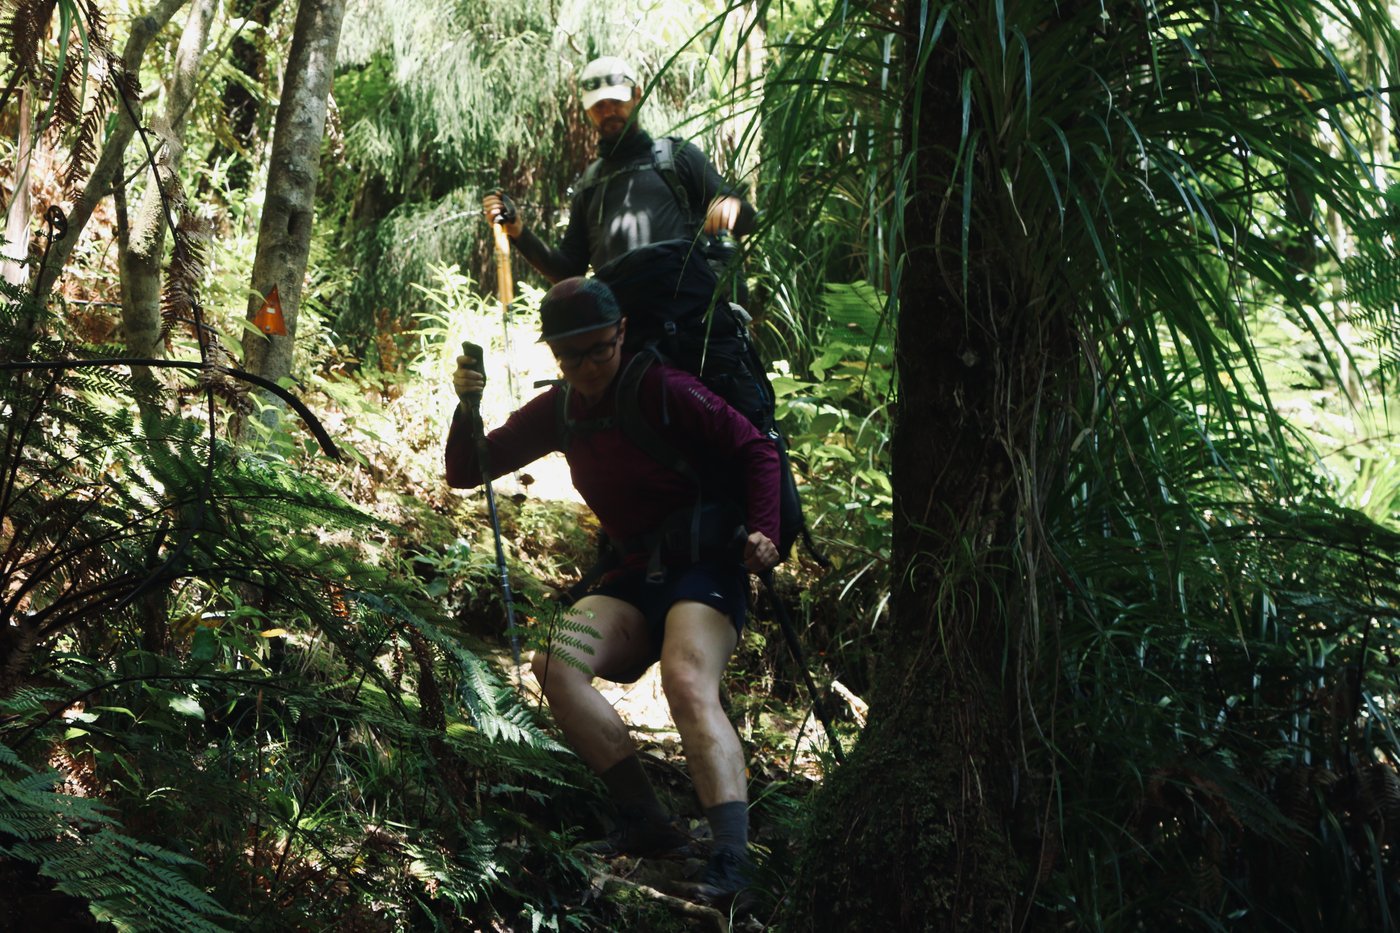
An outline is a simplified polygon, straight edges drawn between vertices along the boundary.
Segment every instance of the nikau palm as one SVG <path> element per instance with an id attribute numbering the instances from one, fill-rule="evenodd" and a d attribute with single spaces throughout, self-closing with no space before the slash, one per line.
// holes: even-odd
<path id="1" fill-rule="evenodd" d="M 793 910 L 797 928 L 1006 929 L 1027 921 L 1096 928 L 1305 927 L 1325 916 L 1336 928 L 1377 929 L 1398 903 L 1390 816 L 1400 813 L 1389 706 L 1396 594 L 1396 535 L 1332 503 L 1305 446 L 1276 411 L 1251 330 L 1262 313 L 1286 314 L 1322 349 L 1336 346 L 1321 280 L 1334 267 L 1326 224 L 1355 228 L 1380 211 L 1385 166 L 1371 163 L 1375 80 L 1341 64 L 1393 54 L 1397 35 L 1383 3 L 906 3 L 896 23 L 843 10 L 813 47 L 840 48 L 881 32 L 901 34 L 908 83 L 888 97 L 887 127 L 901 122 L 908 159 L 874 163 L 902 221 L 904 263 L 898 323 L 900 394 L 894 453 L 896 608 L 870 722 L 851 764 L 830 780 L 817 807 Z"/>

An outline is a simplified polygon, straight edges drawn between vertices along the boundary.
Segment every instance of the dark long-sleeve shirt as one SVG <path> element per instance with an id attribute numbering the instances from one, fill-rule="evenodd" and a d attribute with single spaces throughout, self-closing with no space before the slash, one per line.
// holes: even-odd
<path id="1" fill-rule="evenodd" d="M 749 531 L 760 531 L 775 543 L 779 540 L 779 462 L 776 447 L 747 420 L 687 372 L 657 364 L 645 371 L 638 393 L 641 415 L 703 477 L 734 477 Z M 635 540 L 658 529 L 668 517 L 696 503 L 695 484 L 635 446 L 615 423 L 591 433 L 576 433 L 565 451 L 574 485 L 610 537 L 619 541 Z M 487 454 L 493 477 L 509 473 L 551 452 L 564 449 L 557 411 L 557 394 L 563 390 L 557 385 L 531 400 L 487 436 Z M 483 482 L 469 421 L 459 411 L 452 423 L 446 447 L 446 478 L 451 487 L 472 487 Z M 570 417 L 580 422 L 609 417 L 615 412 L 615 393 L 611 387 L 597 404 L 589 407 L 579 393 L 570 394 Z"/>
<path id="2" fill-rule="evenodd" d="M 606 143 L 596 176 L 600 181 L 578 188 L 571 199 L 569 222 L 559 248 L 551 248 L 528 229 L 513 240 L 519 252 L 551 282 L 586 273 L 590 264 L 595 270 L 624 253 L 648 244 L 675 239 L 693 239 L 698 235 L 709 204 L 719 195 L 737 195 L 737 191 L 725 184 L 712 164 L 698 148 L 687 141 L 675 147 L 673 154 L 676 175 L 687 196 L 687 211 L 683 212 L 674 191 L 662 173 L 655 169 L 651 136 L 637 128 L 611 146 Z M 743 201 L 734 232 L 742 236 L 752 229 L 755 212 L 749 203 Z M 623 171 L 629 167 L 642 166 L 641 170 Z"/>

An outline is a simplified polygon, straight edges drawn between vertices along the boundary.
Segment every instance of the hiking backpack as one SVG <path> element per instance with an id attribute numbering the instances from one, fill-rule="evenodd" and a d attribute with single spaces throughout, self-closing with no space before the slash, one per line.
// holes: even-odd
<path id="1" fill-rule="evenodd" d="M 574 439 L 616 426 L 631 443 L 652 458 L 690 482 L 695 490 L 695 502 L 665 518 L 659 527 L 635 539 L 620 542 L 599 532 L 599 561 L 570 591 L 575 600 L 603 573 L 619 565 L 625 554 L 647 553 L 648 580 L 661 580 L 667 558 L 682 555 L 692 563 L 705 559 L 729 559 L 741 550 L 745 537 L 745 510 L 739 506 L 742 494 L 737 473 L 713 473 L 696 467 L 643 416 L 640 402 L 641 382 L 653 363 L 664 361 L 653 347 L 632 355 L 614 383 L 613 414 L 595 419 L 573 419 L 569 413 L 573 387 L 563 381 L 556 397 L 556 421 L 560 448 L 566 453 Z M 663 404 L 663 425 L 667 422 Z"/>
<path id="2" fill-rule="evenodd" d="M 628 164 L 606 174 L 602 174 L 603 159 L 596 159 L 587 166 L 577 183 L 576 190 L 580 193 L 586 192 L 602 182 L 624 175 L 647 170 L 655 170 L 660 174 L 675 198 L 683 217 L 698 225 L 698 221 L 691 212 L 690 199 L 675 166 L 674 152 L 678 145 L 683 145 L 684 141 L 677 137 L 661 137 L 653 139 L 650 164 L 638 161 Z"/>
<path id="3" fill-rule="evenodd" d="M 749 315 L 740 305 L 715 300 L 717 276 L 696 244 L 687 239 L 655 243 L 629 252 L 595 271 L 595 277 L 610 286 L 628 323 L 624 350 L 655 357 L 690 373 L 749 420 L 777 449 L 780 462 L 780 540 L 775 543 L 783 560 L 790 556 L 794 541 L 801 535 L 810 553 L 821 559 L 811 543 L 785 442 L 775 425 L 775 395 L 748 332 Z M 629 391 L 621 391 L 626 380 L 619 378 L 618 408 L 620 425 L 633 444 L 683 475 L 691 475 L 694 470 L 675 466 L 681 458 L 639 414 L 622 414 L 636 411 L 635 386 Z M 561 437 L 567 437 L 570 427 L 561 414 Z"/>
<path id="4" fill-rule="evenodd" d="M 732 277 L 734 250 L 699 237 L 659 241 L 629 251 L 595 270 L 594 277 L 610 286 L 628 323 L 624 350 L 632 352 L 652 351 L 665 361 L 698 377 L 708 388 L 742 414 L 776 445 L 780 460 L 780 541 L 776 542 L 782 559 L 789 557 L 795 540 L 801 535 L 810 554 L 823 564 L 825 560 L 812 545 L 784 438 L 776 429 L 775 408 L 776 398 L 747 328 L 752 318 L 740 304 L 721 298 L 720 275 Z M 692 214 L 690 198 L 675 166 L 675 148 L 684 141 L 670 136 L 653 139 L 651 162 L 638 161 L 603 175 L 601 159 L 590 164 L 578 181 L 582 193 L 609 179 L 639 171 L 658 171 L 672 192 L 682 212 L 698 230 L 700 221 Z M 641 431 L 657 434 L 639 417 L 632 422 L 637 434 L 628 439 L 670 467 L 674 458 L 659 456 L 657 442 L 641 437 Z M 741 279 L 732 286 L 742 294 Z"/>

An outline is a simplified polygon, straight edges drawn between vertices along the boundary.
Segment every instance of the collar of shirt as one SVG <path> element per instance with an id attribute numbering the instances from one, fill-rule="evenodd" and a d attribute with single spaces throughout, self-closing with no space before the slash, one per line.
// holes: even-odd
<path id="1" fill-rule="evenodd" d="M 599 140 L 599 158 L 610 161 L 628 162 L 645 153 L 650 153 L 652 145 L 652 137 L 639 126 L 635 125 L 614 141 Z"/>

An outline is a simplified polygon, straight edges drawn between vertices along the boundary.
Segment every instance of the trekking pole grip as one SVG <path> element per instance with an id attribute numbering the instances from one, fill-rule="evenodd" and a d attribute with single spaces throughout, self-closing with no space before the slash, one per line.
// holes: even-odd
<path id="1" fill-rule="evenodd" d="M 501 225 L 510 224 L 515 222 L 518 216 L 514 202 L 504 190 L 497 189 L 494 193 L 501 199 L 501 207 L 496 219 L 496 224 Z"/>
<path id="2" fill-rule="evenodd" d="M 483 348 L 479 345 L 465 340 L 461 345 L 462 354 L 472 358 L 474 362 L 470 368 L 485 377 Z M 476 394 L 459 396 L 459 401 L 465 413 L 474 416 L 478 422 L 478 431 L 480 427 L 480 412 L 481 394 Z"/>
<path id="3" fill-rule="evenodd" d="M 461 345 L 462 354 L 471 357 L 476 361 L 469 367 L 485 377 L 484 363 L 484 352 L 481 346 L 469 341 L 464 341 Z"/>

